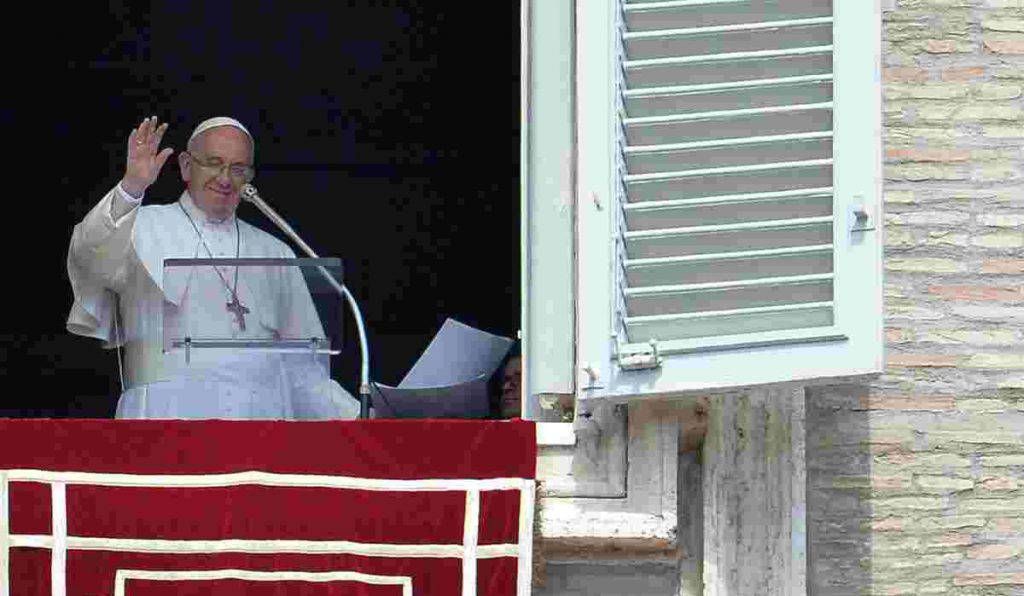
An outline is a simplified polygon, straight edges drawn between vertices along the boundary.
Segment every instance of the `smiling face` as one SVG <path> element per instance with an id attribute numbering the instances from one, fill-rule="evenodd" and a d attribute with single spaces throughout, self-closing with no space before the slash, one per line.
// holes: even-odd
<path id="1" fill-rule="evenodd" d="M 210 129 L 196 136 L 189 144 L 188 152 L 179 153 L 179 163 L 182 177 L 189 189 L 189 193 L 197 205 L 212 220 L 224 220 L 232 215 L 240 202 L 240 190 L 245 181 L 231 177 L 228 167 L 207 167 L 198 162 L 211 164 L 251 166 L 253 162 L 252 145 L 248 136 L 242 131 L 232 126 L 219 126 Z"/>

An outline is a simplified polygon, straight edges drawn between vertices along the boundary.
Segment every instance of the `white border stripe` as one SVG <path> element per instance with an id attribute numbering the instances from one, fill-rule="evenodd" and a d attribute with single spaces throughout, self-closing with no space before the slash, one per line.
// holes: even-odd
<path id="1" fill-rule="evenodd" d="M 520 490 L 518 553 L 517 596 L 530 596 L 532 588 L 533 530 L 535 491 L 534 481 L 527 481 Z"/>
<path id="2" fill-rule="evenodd" d="M 65 596 L 67 585 L 66 575 L 67 543 L 67 522 L 66 485 L 60 482 L 51 484 L 52 508 L 52 532 L 51 565 L 51 592 L 53 596 Z"/>
<path id="3" fill-rule="evenodd" d="M 222 579 L 238 579 L 246 581 L 299 581 L 324 583 L 329 582 L 346 581 L 377 585 L 397 585 L 402 587 L 403 596 L 412 596 L 412 578 L 407 576 L 390 576 L 372 575 L 348 571 L 321 572 L 279 571 L 261 571 L 230 569 L 208 570 L 177 570 L 173 571 L 117 569 L 115 576 L 115 596 L 126 596 L 126 582 L 132 579 L 156 581 L 208 581 Z"/>
<path id="4" fill-rule="evenodd" d="M 462 596 L 477 596 L 477 551 L 479 530 L 480 508 L 480 492 L 475 490 L 468 490 L 466 494 L 463 546 L 462 573 Z"/>
<path id="5" fill-rule="evenodd" d="M 11 481 L 55 482 L 104 486 L 145 487 L 217 487 L 253 484 L 272 486 L 294 486 L 389 491 L 427 491 L 508 490 L 521 488 L 524 482 L 533 482 L 529 479 L 517 478 L 471 479 L 423 479 L 411 480 L 379 479 L 303 474 L 280 474 L 255 471 L 221 474 L 187 475 L 150 475 L 74 472 L 59 472 L 43 470 L 17 469 L 6 471 Z"/>
<path id="6" fill-rule="evenodd" d="M 10 551 L 8 479 L 6 471 L 0 471 L 0 596 L 10 596 L 9 577 L 9 555 Z"/>
<path id="7" fill-rule="evenodd" d="M 347 554 L 372 557 L 450 558 L 463 558 L 464 546 L 460 544 L 415 544 L 363 543 L 344 541 L 270 540 L 227 539 L 223 540 L 174 540 L 103 538 L 68 536 L 65 543 L 68 550 L 165 553 L 223 553 L 227 552 L 272 553 Z M 518 557 L 520 550 L 517 544 L 477 545 L 476 558 Z M 53 548 L 54 542 L 53 537 L 44 535 L 11 535 L 11 546 L 38 548 Z"/>
<path id="8" fill-rule="evenodd" d="M 519 552 L 517 544 L 495 544 L 493 545 L 478 545 L 476 548 L 476 555 L 477 559 L 487 559 L 509 557 L 513 558 L 517 557 Z"/>
<path id="9" fill-rule="evenodd" d="M 259 553 L 290 552 L 302 553 L 347 554 L 375 557 L 463 558 L 463 595 L 476 596 L 477 559 L 518 557 L 517 595 L 530 595 L 532 568 L 532 525 L 534 513 L 534 480 L 521 478 L 474 479 L 433 479 L 399 480 L 299 474 L 282 474 L 254 471 L 223 474 L 185 475 L 154 475 L 51 471 L 34 469 L 0 470 L 0 596 L 10 596 L 9 557 L 11 547 L 51 548 L 51 579 L 53 596 L 66 596 L 66 550 L 98 550 L 127 552 L 192 553 L 248 552 Z M 161 488 L 166 487 L 220 487 L 255 484 L 269 486 L 334 488 L 376 491 L 466 492 L 466 519 L 462 544 L 377 544 L 342 541 L 268 540 L 161 540 L 76 537 L 67 535 L 67 519 L 66 488 L 68 484 L 83 485 Z M 52 535 L 11 535 L 9 523 L 9 489 L 11 481 L 51 483 L 52 501 Z M 520 490 L 519 544 L 478 545 L 480 490 Z"/>

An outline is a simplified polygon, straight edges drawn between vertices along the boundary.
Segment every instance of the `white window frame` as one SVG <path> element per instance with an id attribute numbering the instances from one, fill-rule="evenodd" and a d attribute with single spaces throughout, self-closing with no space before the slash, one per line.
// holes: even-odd
<path id="1" fill-rule="evenodd" d="M 522 417 L 535 420 L 559 421 L 558 412 L 540 407 L 538 395 L 574 395 L 576 388 L 573 372 L 575 357 L 575 301 L 574 220 L 576 208 L 574 194 L 575 161 L 573 138 L 575 130 L 573 112 L 573 24 L 574 0 L 521 0 L 521 260 L 523 381 Z"/>

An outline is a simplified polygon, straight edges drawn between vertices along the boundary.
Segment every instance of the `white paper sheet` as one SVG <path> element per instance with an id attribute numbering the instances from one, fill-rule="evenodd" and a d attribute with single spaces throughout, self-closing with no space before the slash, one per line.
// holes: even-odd
<path id="1" fill-rule="evenodd" d="M 488 377 L 495 372 L 513 344 L 513 340 L 488 333 L 448 318 L 420 357 L 400 383 L 397 388 L 417 388 L 438 387 L 459 384 L 473 379 L 485 373 Z"/>
<path id="2" fill-rule="evenodd" d="M 375 383 L 376 392 L 372 395 L 376 417 L 417 418 L 485 418 L 491 413 L 487 383 L 514 344 L 513 340 L 482 331 L 449 318 L 445 322 L 423 353 L 396 388 Z"/>

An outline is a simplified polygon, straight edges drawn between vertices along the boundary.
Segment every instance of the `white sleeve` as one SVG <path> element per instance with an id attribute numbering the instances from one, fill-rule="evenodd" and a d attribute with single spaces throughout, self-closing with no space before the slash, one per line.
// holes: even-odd
<path id="1" fill-rule="evenodd" d="M 74 228 L 71 236 L 67 259 L 67 270 L 74 297 L 74 301 L 67 322 L 67 329 L 73 333 L 110 340 L 110 332 L 112 296 L 111 291 L 117 291 L 124 282 L 132 260 L 132 235 L 139 208 L 120 196 L 124 192 L 117 186 L 105 195 Z"/>
<path id="2" fill-rule="evenodd" d="M 140 197 L 136 198 L 125 191 L 119 182 L 114 189 L 114 193 L 120 200 L 112 200 L 110 206 L 109 213 L 111 220 L 114 225 L 140 204 L 145 196 L 144 191 Z"/>
<path id="3" fill-rule="evenodd" d="M 74 228 L 69 249 L 69 258 L 82 272 L 114 289 L 114 282 L 123 275 L 132 247 L 132 233 L 138 212 L 137 203 L 129 207 L 127 212 L 121 213 L 118 204 L 123 207 L 121 191 L 118 185 L 103 197 Z"/>

